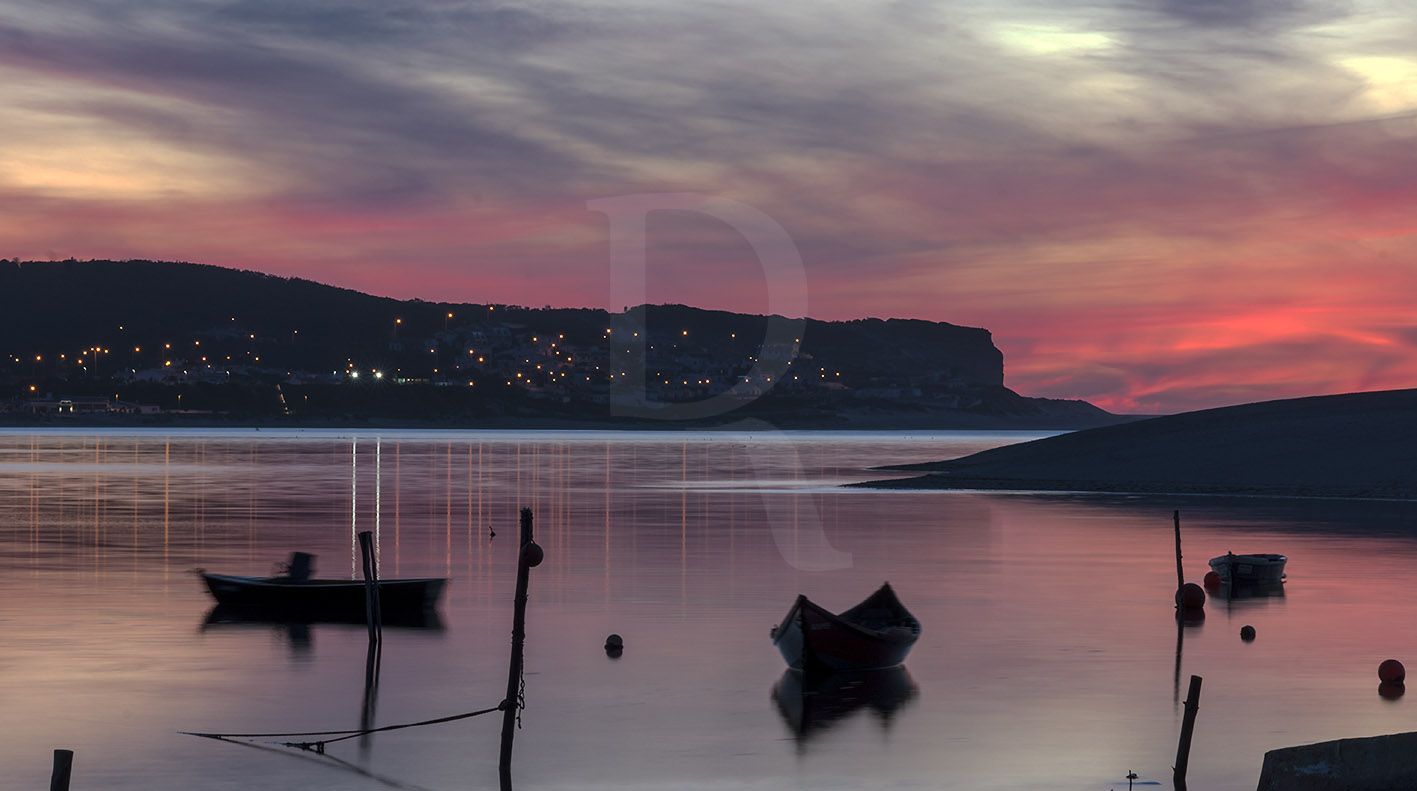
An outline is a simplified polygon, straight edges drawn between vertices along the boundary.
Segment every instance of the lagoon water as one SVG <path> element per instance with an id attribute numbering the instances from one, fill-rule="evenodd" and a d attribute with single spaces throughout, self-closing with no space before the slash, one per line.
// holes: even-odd
<path id="1" fill-rule="evenodd" d="M 1417 669 L 1414 503 L 880 491 L 839 488 L 842 483 L 880 477 L 869 466 L 946 458 L 1037 435 L 1011 432 L 926 434 L 267 431 L 0 433 L 0 696 L 5 726 L 0 755 L 8 786 L 42 787 L 54 748 L 75 749 L 75 789 L 496 788 L 500 713 L 332 744 L 325 758 L 276 746 L 277 738 L 227 744 L 179 732 L 257 733 L 357 729 L 368 702 L 376 727 L 494 707 L 506 685 L 518 507 L 531 507 L 547 561 L 532 571 L 525 666 L 526 704 L 515 746 L 515 784 L 522 789 L 1123 789 L 1128 771 L 1169 788 L 1188 676 L 1205 678 L 1188 776 L 1194 789 L 1253 789 L 1265 750 L 1321 740 L 1417 729 L 1417 700 L 1380 698 L 1376 666 L 1390 655 Z M 366 632 L 360 624 L 206 623 L 212 607 L 191 568 L 264 575 L 294 550 L 314 551 L 320 576 L 357 576 L 355 532 L 376 531 L 383 577 L 448 576 L 451 580 L 436 627 L 386 629 L 379 685 L 365 698 Z M 832 609 L 849 607 L 887 579 L 924 625 L 905 671 L 872 686 L 829 689 L 797 698 L 767 634 L 800 591 Z M 1174 617 L 1173 508 L 1182 510 L 1186 578 L 1198 582 L 1210 557 L 1227 551 L 1289 554 L 1289 580 L 1280 595 L 1208 602 L 1205 622 L 1180 628 Z M 625 654 L 611 660 L 601 647 L 610 632 L 624 636 Z M 1238 637 L 1247 623 L 1259 633 L 1249 644 Z"/>

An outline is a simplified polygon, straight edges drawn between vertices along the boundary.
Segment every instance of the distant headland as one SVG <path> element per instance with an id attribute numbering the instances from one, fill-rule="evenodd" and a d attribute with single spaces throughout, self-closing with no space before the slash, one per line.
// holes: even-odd
<path id="1" fill-rule="evenodd" d="M 1417 499 L 1417 390 L 1408 389 L 1280 400 L 1192 412 L 1091 429 L 988 450 L 965 458 L 889 468 L 927 473 L 923 476 L 860 484 L 880 488 L 1187 493 L 1393 499 Z"/>
<path id="2" fill-rule="evenodd" d="M 147 261 L 0 261 L 0 421 L 6 424 L 412 426 L 515 428 L 698 428 L 756 420 L 781 428 L 843 429 L 1078 428 L 1127 421 L 1082 401 L 1027 398 L 1003 386 L 1003 358 L 987 330 L 939 322 L 872 318 L 839 322 L 731 313 L 674 305 L 641 305 L 624 311 L 395 300 L 303 280 L 204 265 Z"/>

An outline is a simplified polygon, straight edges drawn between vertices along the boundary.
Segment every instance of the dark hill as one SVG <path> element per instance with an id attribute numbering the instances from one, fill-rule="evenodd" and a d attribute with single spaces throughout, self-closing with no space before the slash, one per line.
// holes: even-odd
<path id="1" fill-rule="evenodd" d="M 838 322 L 741 314 L 675 305 L 640 306 L 616 315 L 600 310 L 390 299 L 294 278 L 187 263 L 73 260 L 58 262 L 0 261 L 0 383 L 16 401 L 35 394 L 94 395 L 184 409 L 205 409 L 256 416 L 275 408 L 281 415 L 376 416 L 444 420 L 501 414 L 509 420 L 553 415 L 560 420 L 604 420 L 612 416 L 609 391 L 641 372 L 644 381 L 629 380 L 653 404 L 697 404 L 737 386 L 752 389 L 731 412 L 795 427 L 892 428 L 1096 425 L 1121 419 L 1083 402 L 1025 398 L 1003 387 L 1003 358 L 987 330 L 936 322 L 877 318 Z M 377 373 L 382 390 L 371 390 L 368 375 L 350 389 L 355 372 Z"/>
<path id="2" fill-rule="evenodd" d="M 121 348 L 146 347 L 189 340 L 194 334 L 224 332 L 254 334 L 261 338 L 289 339 L 298 332 L 297 346 L 308 346 L 311 351 L 336 344 L 362 346 L 381 343 L 389 337 L 394 319 L 402 314 L 404 303 L 309 281 L 196 264 L 143 261 L 10 262 L 0 266 L 0 335 L 8 352 L 33 349 L 58 355 L 98 344 Z M 410 314 L 407 320 L 433 327 L 439 306 L 425 303 L 424 309 Z"/>
<path id="3" fill-rule="evenodd" d="M 342 368 L 351 356 L 366 365 L 377 365 L 391 343 L 416 344 L 464 326 L 511 326 L 528 334 L 557 334 L 580 346 L 598 343 L 613 314 L 593 309 L 561 309 L 389 299 L 305 280 L 197 264 L 147 261 L 70 261 L 56 262 L 2 262 L 0 270 L 0 353 L 12 355 L 73 353 L 97 345 L 118 349 L 147 348 L 213 336 L 240 336 L 274 346 L 269 350 L 294 367 Z M 953 377 L 968 385 L 1003 386 L 1002 357 L 987 330 L 926 321 L 865 319 L 847 322 L 799 321 L 801 342 L 796 354 L 816 359 L 856 387 L 882 384 L 905 385 Z M 668 305 L 636 307 L 630 320 L 669 339 L 660 352 L 752 355 L 769 317 Z M 672 336 L 689 329 L 691 340 L 681 343 Z"/>
<path id="4" fill-rule="evenodd" d="M 1417 389 L 1280 400 L 1194 412 L 1081 431 L 987 451 L 959 459 L 897 468 L 931 472 L 923 477 L 869 484 L 895 488 L 960 488 L 1089 491 L 1234 493 L 1393 498 L 1417 498 Z"/>

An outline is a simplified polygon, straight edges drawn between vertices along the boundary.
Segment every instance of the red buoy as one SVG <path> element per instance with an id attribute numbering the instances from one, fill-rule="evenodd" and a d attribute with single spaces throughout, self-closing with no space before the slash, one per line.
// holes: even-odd
<path id="1" fill-rule="evenodd" d="M 522 558 L 528 567 L 536 567 L 544 560 L 544 552 L 542 548 L 534 542 L 528 542 L 522 549 Z"/>
<path id="2" fill-rule="evenodd" d="M 1198 610 L 1203 608 L 1206 598 L 1205 593 L 1201 587 L 1194 583 L 1186 583 L 1177 590 L 1175 597 L 1176 606 L 1183 610 Z"/>
<path id="3" fill-rule="evenodd" d="M 1405 669 L 1401 662 L 1395 659 L 1387 659 L 1381 663 L 1378 670 L 1378 674 L 1381 681 L 1386 684 L 1402 684 L 1405 679 Z"/>
<path id="4" fill-rule="evenodd" d="M 1220 575 L 1214 571 L 1208 571 L 1203 578 L 1203 584 L 1205 589 L 1210 590 L 1218 589 L 1221 585 L 1222 581 Z"/>

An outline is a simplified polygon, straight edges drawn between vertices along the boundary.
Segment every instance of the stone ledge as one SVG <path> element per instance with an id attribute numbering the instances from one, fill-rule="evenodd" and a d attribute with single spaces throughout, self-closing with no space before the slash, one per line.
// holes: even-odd
<path id="1" fill-rule="evenodd" d="M 1364 738 L 1352 738 L 1271 750 L 1265 756 L 1257 791 L 1409 791 L 1417 787 L 1417 731 Z"/>

